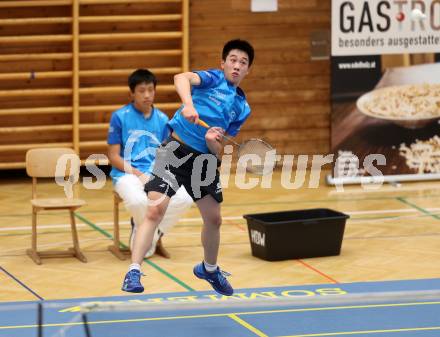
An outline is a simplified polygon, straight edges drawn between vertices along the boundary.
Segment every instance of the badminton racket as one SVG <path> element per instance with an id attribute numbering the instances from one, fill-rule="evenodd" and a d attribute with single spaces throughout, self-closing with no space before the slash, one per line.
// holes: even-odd
<path id="1" fill-rule="evenodd" d="M 275 154 L 269 152 L 274 150 L 272 146 L 263 140 L 256 138 L 252 138 L 245 141 L 239 144 L 231 138 L 217 131 L 215 131 L 219 134 L 225 139 L 233 144 L 238 147 L 238 156 L 241 157 L 246 155 L 253 159 L 257 159 L 256 161 L 252 160 L 247 162 L 246 170 L 252 173 L 259 175 L 265 175 L 271 173 L 275 165 L 276 160 L 268 160 L 266 163 L 266 157 Z M 210 127 L 207 123 L 199 119 L 198 124 L 203 127 L 209 129 Z"/>

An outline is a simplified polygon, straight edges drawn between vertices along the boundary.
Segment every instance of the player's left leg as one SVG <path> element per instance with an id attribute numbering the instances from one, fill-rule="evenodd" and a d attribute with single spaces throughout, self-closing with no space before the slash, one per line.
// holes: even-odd
<path id="1" fill-rule="evenodd" d="M 144 185 L 138 177 L 132 174 L 126 174 L 119 178 L 114 187 L 115 190 L 122 199 L 125 207 L 131 215 L 131 226 L 132 228 L 129 241 L 130 249 L 133 249 L 133 242 L 137 225 L 143 222 L 145 216 L 148 203 L 148 199 L 146 194 L 144 190 Z"/>
<path id="2" fill-rule="evenodd" d="M 135 235 L 131 258 L 131 265 L 129 266 L 129 270 L 125 276 L 122 287 L 123 291 L 138 293 L 144 291 L 144 288 L 140 281 L 140 278 L 142 274 L 140 268 L 145 255 L 151 246 L 155 230 L 162 219 L 168 206 L 171 195 L 169 196 L 165 194 L 151 190 L 148 194 L 149 203 L 144 221 L 138 226 Z M 152 183 L 151 186 L 155 186 Z"/>
<path id="3" fill-rule="evenodd" d="M 194 201 L 183 186 L 178 189 L 176 193 L 170 200 L 169 205 L 162 220 L 159 224 L 154 236 L 151 248 L 147 252 L 145 256 L 147 258 L 153 255 L 156 251 L 156 247 L 161 249 L 163 248 L 158 246 L 161 244 L 161 238 L 164 234 L 168 233 L 171 229 L 178 221 L 181 216 L 190 208 Z"/>
<path id="4" fill-rule="evenodd" d="M 207 280 L 218 293 L 229 296 L 233 294 L 233 288 L 225 277 L 231 275 L 223 271 L 217 266 L 217 260 L 220 242 L 221 210 L 220 203 L 212 196 L 208 194 L 196 202 L 202 216 L 204 224 L 201 235 L 202 244 L 204 249 L 204 261 L 194 267 L 193 272 L 198 278 Z"/>

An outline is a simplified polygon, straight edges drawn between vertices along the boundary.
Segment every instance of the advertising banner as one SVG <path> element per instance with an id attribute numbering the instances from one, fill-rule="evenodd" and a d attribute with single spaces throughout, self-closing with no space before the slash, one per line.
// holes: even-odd
<path id="1" fill-rule="evenodd" d="M 332 55 L 336 56 L 409 53 L 434 53 L 439 51 L 440 43 L 440 0 L 417 0 L 413 1 L 403 0 L 371 0 L 365 1 L 355 0 L 351 1 L 341 0 L 332 0 Z"/>
<path id="2" fill-rule="evenodd" d="M 333 177 L 349 179 L 355 177 L 412 175 L 416 181 L 418 175 L 440 174 L 440 56 L 440 0 L 364 0 L 345 1 L 341 0 L 332 0 L 332 17 L 331 96 L 332 100 L 331 143 L 332 151 L 336 156 Z"/>

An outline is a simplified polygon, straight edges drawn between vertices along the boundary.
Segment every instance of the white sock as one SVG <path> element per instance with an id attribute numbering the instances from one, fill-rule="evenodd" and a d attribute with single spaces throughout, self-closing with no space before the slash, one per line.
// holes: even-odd
<path id="1" fill-rule="evenodd" d="M 134 263 L 132 263 L 131 265 L 130 263 L 129 270 L 130 271 L 136 269 L 134 270 L 139 270 L 140 272 L 140 264 Z"/>
<path id="2" fill-rule="evenodd" d="M 217 269 L 217 264 L 213 265 L 206 263 L 208 262 L 203 261 L 204 265 L 205 268 L 207 272 L 212 273 L 216 271 Z"/>

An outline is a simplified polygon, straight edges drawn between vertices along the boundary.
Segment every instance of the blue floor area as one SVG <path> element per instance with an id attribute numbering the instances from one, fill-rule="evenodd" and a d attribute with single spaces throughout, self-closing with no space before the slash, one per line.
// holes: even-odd
<path id="1" fill-rule="evenodd" d="M 440 336 L 440 298 L 420 299 L 395 298 L 383 301 L 347 302 L 343 301 L 354 294 L 365 294 L 419 291 L 440 291 L 440 279 L 312 285 L 250 289 L 238 289 L 233 297 L 247 305 L 237 308 L 212 308 L 200 310 L 195 309 L 179 311 L 88 313 L 86 317 L 91 337 L 171 337 L 175 336 L 202 337 L 249 337 L 253 336 L 268 337 L 284 337 L 351 336 L 436 337 Z M 210 292 L 185 292 L 99 298 L 69 299 L 43 302 L 43 337 L 78 337 L 87 336 L 78 307 L 79 303 L 100 302 L 111 303 L 116 306 L 128 303 L 152 303 L 159 306 L 163 303 L 188 302 L 192 303 L 227 302 L 229 298 Z M 0 303 L 0 337 L 39 337 L 36 323 L 37 315 L 37 302 Z M 292 304 L 277 307 L 256 307 L 258 300 L 264 298 L 293 298 Z M 332 302 L 327 304 L 320 302 L 304 305 L 304 299 L 323 299 L 332 297 Z M 57 304 L 57 308 L 50 307 Z"/>

